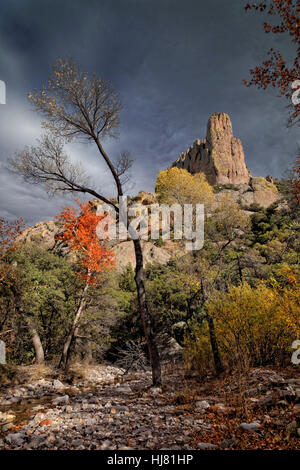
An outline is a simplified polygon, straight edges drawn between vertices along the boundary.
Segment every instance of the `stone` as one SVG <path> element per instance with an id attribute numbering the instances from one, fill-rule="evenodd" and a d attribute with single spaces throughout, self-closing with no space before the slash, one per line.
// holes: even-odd
<path id="1" fill-rule="evenodd" d="M 250 180 L 251 174 L 249 170 L 246 166 L 243 148 L 241 141 L 233 136 L 232 125 L 230 118 L 226 113 L 215 113 L 210 117 L 207 127 L 206 140 L 196 140 L 193 145 L 176 160 L 172 165 L 187 170 L 193 174 L 201 172 L 205 174 L 208 182 L 213 185 L 220 184 L 248 184 Z"/>
<path id="2" fill-rule="evenodd" d="M 286 382 L 291 385 L 296 385 L 300 386 L 300 379 L 290 379 Z"/>
<path id="3" fill-rule="evenodd" d="M 4 341 L 0 340 L 0 364 L 5 365 L 6 363 L 6 346 Z"/>
<path id="4" fill-rule="evenodd" d="M 271 395 L 267 395 L 269 396 L 263 397 L 263 398 L 259 400 L 259 405 L 262 406 L 267 407 L 271 407 L 275 405 L 276 403 L 276 398 Z"/>
<path id="5" fill-rule="evenodd" d="M 252 205 L 264 207 L 268 207 L 275 202 L 280 200 L 281 196 L 276 186 L 262 177 L 257 178 L 250 178 L 249 184 L 245 184 L 231 185 L 230 189 L 227 185 L 220 185 L 216 186 L 217 193 L 215 195 L 215 200 L 212 206 L 213 209 L 218 207 L 218 205 L 223 198 L 227 195 L 235 202 L 243 207 L 247 213 L 248 211 L 250 215 L 254 212 L 250 210 Z M 247 211 L 245 209 L 250 209 Z"/>
<path id="6" fill-rule="evenodd" d="M 116 266 L 119 271 L 125 269 L 128 264 L 131 264 L 134 269 L 136 263 L 135 258 L 134 247 L 132 241 L 125 241 L 117 244 L 112 248 L 116 257 L 117 266 Z M 170 260 L 171 254 L 166 250 L 160 247 L 156 246 L 151 242 L 147 242 L 142 240 L 141 244 L 143 249 L 143 259 L 144 265 L 156 263 L 164 265 Z"/>
<path id="7" fill-rule="evenodd" d="M 250 185 L 253 192 L 253 203 L 259 205 L 263 207 L 267 207 L 275 202 L 280 199 L 280 195 L 278 191 L 276 186 L 265 178 L 261 177 L 257 177 L 255 178 L 251 178 Z"/>
<path id="8" fill-rule="evenodd" d="M 0 422 L 6 422 L 13 421 L 16 417 L 16 415 L 8 412 L 9 413 L 4 413 L 0 412 Z"/>
<path id="9" fill-rule="evenodd" d="M 5 437 L 5 441 L 9 444 L 16 447 L 20 447 L 23 445 L 24 441 L 24 435 L 20 433 L 13 433 L 11 434 L 10 434 Z"/>
<path id="10" fill-rule="evenodd" d="M 159 387 L 151 387 L 150 391 L 151 395 L 156 396 L 162 394 L 162 389 Z"/>
<path id="11" fill-rule="evenodd" d="M 297 423 L 295 420 L 291 422 L 286 426 L 286 430 L 290 432 L 295 431 L 293 430 L 297 429 Z"/>
<path id="12" fill-rule="evenodd" d="M 64 395 L 66 396 L 57 397 L 51 401 L 55 404 L 68 404 L 69 402 L 69 397 L 68 395 Z"/>
<path id="13" fill-rule="evenodd" d="M 132 390 L 129 385 L 125 384 L 117 387 L 117 391 L 120 393 L 124 393 L 129 394 L 127 393 L 132 393 Z"/>
<path id="14" fill-rule="evenodd" d="M 227 406 L 226 406 L 222 403 L 217 403 L 211 407 L 211 410 L 217 414 L 222 415 L 231 415 L 235 413 L 235 409 L 231 407 Z"/>
<path id="15" fill-rule="evenodd" d="M 1 427 L 1 430 L 4 432 L 6 432 L 14 428 L 15 425 L 12 423 L 8 423 Z"/>
<path id="16" fill-rule="evenodd" d="M 206 443 L 200 442 L 199 444 L 198 442 L 197 448 L 200 450 L 213 450 L 218 448 L 218 446 L 211 443 Z"/>
<path id="17" fill-rule="evenodd" d="M 204 400 L 202 401 L 197 401 L 196 404 L 197 409 L 202 410 L 200 411 L 204 411 L 209 408 L 210 408 L 210 404 L 206 401 Z"/>
<path id="18" fill-rule="evenodd" d="M 256 421 L 254 421 L 250 423 L 241 423 L 239 427 L 245 431 L 254 432 L 256 432 L 260 430 L 261 429 L 261 425 Z"/>
<path id="19" fill-rule="evenodd" d="M 54 388 L 58 390 L 62 390 L 66 388 L 64 384 L 59 380 L 55 379 L 53 382 L 53 384 Z"/>
<path id="20" fill-rule="evenodd" d="M 100 449 L 103 450 L 109 449 L 112 445 L 111 441 L 107 440 L 105 440 L 101 445 Z"/>
<path id="21" fill-rule="evenodd" d="M 44 222 L 40 222 L 33 226 L 27 228 L 21 233 L 17 239 L 17 241 L 28 246 L 34 245 L 38 245 L 42 249 L 51 250 L 55 247 L 56 243 L 56 237 L 59 233 L 61 229 L 60 223 L 56 221 L 46 221 Z"/>

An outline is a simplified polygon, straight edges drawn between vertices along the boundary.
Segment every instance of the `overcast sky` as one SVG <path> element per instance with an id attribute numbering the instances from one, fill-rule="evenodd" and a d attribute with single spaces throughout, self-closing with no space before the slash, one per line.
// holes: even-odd
<path id="1" fill-rule="evenodd" d="M 262 15 L 243 11 L 245 0 L 0 0 L 0 79 L 7 83 L 7 105 L 0 105 L 0 158 L 3 163 L 27 144 L 34 144 L 41 132 L 40 121 L 27 98 L 27 92 L 44 84 L 51 73 L 51 66 L 58 57 L 74 57 L 84 70 L 97 73 L 104 78 L 110 80 L 119 93 L 123 107 L 121 115 L 120 136 L 118 140 L 104 142 L 106 150 L 114 157 L 122 149 L 129 150 L 135 159 L 131 182 L 127 189 L 129 193 L 136 194 L 140 189 L 153 191 L 158 170 L 164 169 L 198 138 L 204 138 L 209 116 L 215 112 L 226 112 L 231 116 L 235 136 L 242 139 L 247 165 L 254 176 L 279 175 L 295 161 L 299 129 L 287 129 L 287 103 L 275 90 L 265 91 L 242 86 L 242 78 L 249 78 L 249 69 L 263 60 L 269 47 L 274 46 L 290 57 L 293 51 L 284 37 L 263 34 Z M 53 218 L 67 199 L 50 199 L 41 188 L 27 184 L 9 174 L 2 165 L 0 179 L 0 216 L 12 218 L 23 217 L 29 224 Z M 92 175 L 96 187 L 113 196 L 113 185 L 93 147 L 74 143 L 68 149 L 72 159 L 81 160 Z"/>

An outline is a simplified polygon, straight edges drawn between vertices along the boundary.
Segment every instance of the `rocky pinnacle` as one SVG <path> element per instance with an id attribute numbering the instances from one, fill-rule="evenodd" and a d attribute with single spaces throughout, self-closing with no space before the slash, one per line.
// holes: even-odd
<path id="1" fill-rule="evenodd" d="M 208 121 L 206 139 L 202 140 L 196 140 L 193 145 L 176 160 L 172 165 L 181 168 L 188 170 L 192 174 L 203 172 L 206 176 L 209 183 L 213 185 L 218 184 L 234 184 L 249 183 L 251 176 L 250 170 L 246 167 L 243 147 L 241 141 L 233 135 L 231 120 L 227 114 L 223 113 L 214 113 Z"/>

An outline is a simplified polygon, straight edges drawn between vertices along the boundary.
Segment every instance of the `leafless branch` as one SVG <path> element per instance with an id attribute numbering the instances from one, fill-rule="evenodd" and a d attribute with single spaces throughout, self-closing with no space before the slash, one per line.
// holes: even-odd
<path id="1" fill-rule="evenodd" d="M 125 369 L 124 376 L 130 370 L 147 370 L 147 359 L 144 350 L 143 345 L 130 340 L 126 344 L 124 348 L 116 348 L 116 353 L 113 355 L 118 358 L 115 363 L 118 367 Z"/>
<path id="2" fill-rule="evenodd" d="M 115 164 L 116 172 L 118 176 L 120 179 L 122 185 L 124 185 L 129 181 L 130 177 L 131 176 L 127 173 L 131 167 L 134 160 L 131 157 L 130 153 L 127 151 L 123 151 L 118 159 Z"/>
<path id="3" fill-rule="evenodd" d="M 71 139 L 75 136 L 80 135 L 92 140 L 96 138 L 102 139 L 106 136 L 116 136 L 116 132 L 119 122 L 119 114 L 121 107 L 117 94 L 109 83 L 93 74 L 90 78 L 87 73 L 81 72 L 77 64 L 72 60 L 66 60 L 58 59 L 53 67 L 54 77 L 49 80 L 47 86 L 44 86 L 40 92 L 35 90 L 28 95 L 34 104 L 36 109 L 47 119 L 47 122 L 43 123 L 44 127 L 67 139 Z"/>
<path id="4" fill-rule="evenodd" d="M 81 165 L 73 164 L 64 152 L 63 140 L 48 132 L 42 136 L 36 147 L 26 147 L 25 150 L 9 160 L 9 168 L 11 172 L 21 175 L 25 181 L 34 184 L 39 184 L 43 183 L 48 193 L 52 195 L 58 192 L 74 192 L 88 193 L 108 204 L 113 205 L 116 210 L 119 210 L 112 202 L 88 186 L 89 179 Z"/>

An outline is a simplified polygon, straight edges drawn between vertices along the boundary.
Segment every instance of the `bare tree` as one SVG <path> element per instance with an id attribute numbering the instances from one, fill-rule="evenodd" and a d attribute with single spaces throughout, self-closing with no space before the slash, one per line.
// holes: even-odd
<path id="1" fill-rule="evenodd" d="M 146 356 L 144 350 L 143 343 L 136 343 L 135 341 L 129 340 L 123 348 L 117 347 L 115 349 L 116 353 L 112 354 L 117 358 L 115 364 L 115 365 L 124 369 L 124 375 L 128 373 L 131 370 L 141 370 L 146 371 L 148 365 Z"/>
<path id="2" fill-rule="evenodd" d="M 115 183 L 118 197 L 123 196 L 123 185 L 126 180 L 126 173 L 131 165 L 131 161 L 128 153 L 122 154 L 115 164 L 105 151 L 102 144 L 103 138 L 108 136 L 115 137 L 119 121 L 120 103 L 116 93 L 110 84 L 94 75 L 89 77 L 87 73 L 81 72 L 77 64 L 70 60 L 59 59 L 54 66 L 54 75 L 42 89 L 29 94 L 29 98 L 33 103 L 36 110 L 46 118 L 43 127 L 48 131 L 39 142 L 38 147 L 27 148 L 10 161 L 11 169 L 23 176 L 24 180 L 36 184 L 43 183 L 48 191 L 53 194 L 58 191 L 80 192 L 89 194 L 112 206 L 119 213 L 119 207 L 99 192 L 90 187 L 88 178 L 80 166 L 72 164 L 63 149 L 63 143 L 74 138 L 80 138 L 95 144 L 101 157 L 109 169 Z M 139 306 L 152 369 L 153 385 L 161 385 L 161 366 L 153 328 L 153 318 L 148 308 L 144 283 L 142 243 L 138 240 L 133 240 L 136 259 L 136 268 L 135 277 Z"/>

